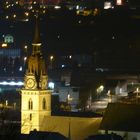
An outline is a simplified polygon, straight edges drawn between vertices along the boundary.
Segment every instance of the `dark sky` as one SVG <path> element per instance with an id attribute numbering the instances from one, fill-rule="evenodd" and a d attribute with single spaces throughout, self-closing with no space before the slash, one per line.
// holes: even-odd
<path id="1" fill-rule="evenodd" d="M 40 26 L 41 36 L 45 53 L 57 53 L 58 55 L 67 54 L 77 54 L 84 53 L 91 54 L 97 62 L 97 66 L 100 67 L 110 68 L 111 67 L 114 69 L 120 68 L 125 69 L 136 69 L 134 70 L 140 69 L 140 62 L 139 64 L 140 56 L 140 10 L 109 10 L 103 12 L 100 16 L 96 17 L 90 16 L 88 17 L 76 16 L 71 12 L 58 11 L 57 13 L 50 13 L 46 16 L 41 18 L 40 22 Z M 21 22 L 17 21 L 17 22 L 6 21 L 0 22 L 0 35 L 5 34 L 12 34 L 15 38 L 16 43 L 18 47 L 22 47 L 22 44 L 27 43 L 27 41 L 30 46 L 32 41 L 34 32 L 34 21 L 33 19 L 29 22 Z"/>

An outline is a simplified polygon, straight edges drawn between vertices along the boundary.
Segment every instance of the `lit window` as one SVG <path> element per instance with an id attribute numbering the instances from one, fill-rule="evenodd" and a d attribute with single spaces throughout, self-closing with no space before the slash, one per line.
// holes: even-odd
<path id="1" fill-rule="evenodd" d="M 122 5 L 122 0 L 117 0 L 116 4 L 118 5 Z"/>

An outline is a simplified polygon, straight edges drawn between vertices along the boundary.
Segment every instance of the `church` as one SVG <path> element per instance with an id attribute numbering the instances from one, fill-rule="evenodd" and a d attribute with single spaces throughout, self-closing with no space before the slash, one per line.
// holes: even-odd
<path id="1" fill-rule="evenodd" d="M 38 18 L 36 18 L 35 33 L 34 38 L 32 44 L 32 52 L 28 59 L 28 65 L 24 78 L 24 85 L 22 89 L 21 90 L 21 134 L 28 134 L 31 132 L 29 131 L 37 130 L 35 131 L 57 132 L 71 139 L 72 140 L 83 140 L 89 136 L 98 133 L 98 131 L 102 118 L 101 116 L 88 116 L 82 115 L 78 116 L 78 112 L 76 116 L 67 115 L 51 115 L 51 95 L 52 91 L 48 89 L 48 75 L 46 69 L 46 65 L 41 49 L 42 44 L 41 42 L 39 30 Z"/>

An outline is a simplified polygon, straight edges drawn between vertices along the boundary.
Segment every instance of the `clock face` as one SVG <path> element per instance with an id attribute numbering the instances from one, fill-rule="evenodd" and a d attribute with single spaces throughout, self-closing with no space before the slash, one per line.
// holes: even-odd
<path id="1" fill-rule="evenodd" d="M 31 78 L 29 78 L 28 80 L 27 78 L 26 85 L 28 88 L 33 88 L 35 84 L 35 80 Z"/>

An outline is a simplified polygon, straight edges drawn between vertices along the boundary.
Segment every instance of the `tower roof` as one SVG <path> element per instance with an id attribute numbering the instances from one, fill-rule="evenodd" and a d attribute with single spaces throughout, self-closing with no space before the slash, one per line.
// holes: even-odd
<path id="1" fill-rule="evenodd" d="M 39 29 L 38 16 L 37 14 L 36 18 L 35 29 L 34 35 L 33 44 L 40 44 L 41 42 Z"/>

